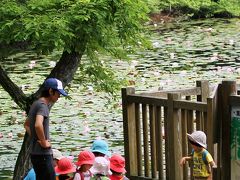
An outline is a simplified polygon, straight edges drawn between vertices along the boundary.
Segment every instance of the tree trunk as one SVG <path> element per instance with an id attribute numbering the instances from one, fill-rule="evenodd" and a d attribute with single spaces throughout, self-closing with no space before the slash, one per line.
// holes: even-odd
<path id="1" fill-rule="evenodd" d="M 73 79 L 74 75 L 75 74 L 80 63 L 81 58 L 83 54 L 83 53 L 70 52 L 64 51 L 61 58 L 52 71 L 48 77 L 55 77 L 62 81 L 64 87 Z M 21 149 L 19 153 L 15 167 L 14 172 L 13 180 L 17 180 L 22 179 L 22 177 L 26 174 L 27 170 L 31 167 L 30 156 L 30 138 L 26 133 L 25 135 Z M 39 96 L 42 89 L 42 85 L 39 90 L 30 97 L 28 98 L 27 99 L 23 93 L 21 95 L 22 99 L 20 102 L 25 101 L 26 105 L 24 106 L 20 104 L 25 104 L 23 103 L 18 103 L 22 109 L 26 108 L 28 113 L 28 111 L 30 106 L 27 105 L 29 105 Z M 12 81 L 8 77 L 7 82 L 3 81 L 4 82 L 0 81 L 0 82 L 3 86 L 4 89 L 9 92 L 6 88 L 8 87 L 3 85 L 8 83 Z M 21 90 L 17 90 L 12 92 L 14 93 L 8 93 L 12 96 L 10 97 L 15 97 L 18 92 Z M 17 87 L 16 84 L 15 87 Z M 2 70 L 1 68 L 0 71 Z M 0 78 L 1 80 L 1 75 Z"/>

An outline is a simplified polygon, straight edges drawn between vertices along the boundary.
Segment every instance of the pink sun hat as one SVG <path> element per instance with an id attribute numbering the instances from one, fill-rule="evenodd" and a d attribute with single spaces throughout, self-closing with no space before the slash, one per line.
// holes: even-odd
<path id="1" fill-rule="evenodd" d="M 110 159 L 110 169 L 116 172 L 120 173 L 124 173 L 126 172 L 125 165 L 125 161 L 124 157 L 120 156 L 122 155 L 117 154 L 113 155 Z"/>
<path id="2" fill-rule="evenodd" d="M 70 159 L 69 159 L 65 157 L 61 158 L 58 162 L 56 167 L 55 168 L 55 172 L 58 174 L 66 174 L 76 172 L 76 168 Z"/>
<path id="3" fill-rule="evenodd" d="M 91 152 L 86 150 L 81 152 L 80 153 L 78 156 L 78 160 L 75 164 L 78 166 L 80 166 L 84 164 L 86 164 L 93 165 L 95 158 L 94 154 Z"/>

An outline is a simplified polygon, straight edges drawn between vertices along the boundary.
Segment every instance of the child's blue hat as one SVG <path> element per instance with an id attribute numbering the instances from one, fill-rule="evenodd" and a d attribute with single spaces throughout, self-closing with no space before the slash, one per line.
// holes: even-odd
<path id="1" fill-rule="evenodd" d="M 49 78 L 45 80 L 44 84 L 44 88 L 47 89 L 51 88 L 52 89 L 56 90 L 61 94 L 64 96 L 67 96 L 67 94 L 64 90 L 62 84 L 63 83 L 59 80 L 55 78 Z"/>
<path id="2" fill-rule="evenodd" d="M 102 140 L 95 140 L 92 145 L 91 150 L 93 152 L 98 152 L 106 155 L 110 157 L 111 155 L 111 154 L 108 150 L 108 143 L 107 145 L 106 141 Z"/>

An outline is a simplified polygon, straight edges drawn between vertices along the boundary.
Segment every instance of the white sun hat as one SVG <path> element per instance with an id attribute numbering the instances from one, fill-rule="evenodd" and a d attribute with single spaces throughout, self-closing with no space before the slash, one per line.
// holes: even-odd
<path id="1" fill-rule="evenodd" d="M 198 144 L 204 148 L 206 149 L 207 147 L 206 138 L 206 134 L 202 131 L 195 131 L 191 134 L 186 133 L 188 134 L 187 135 L 188 139 Z"/>
<path id="2" fill-rule="evenodd" d="M 108 160 L 104 157 L 96 157 L 95 159 L 95 163 L 94 161 L 93 165 L 90 170 L 92 173 L 93 174 L 99 174 L 107 176 L 111 175 L 113 173 L 110 170 L 110 161 Z"/>
<path id="3" fill-rule="evenodd" d="M 63 159 L 63 157 L 62 153 L 58 150 L 56 149 L 52 149 L 53 155 L 53 159 L 54 159 L 60 160 L 62 157 Z"/>

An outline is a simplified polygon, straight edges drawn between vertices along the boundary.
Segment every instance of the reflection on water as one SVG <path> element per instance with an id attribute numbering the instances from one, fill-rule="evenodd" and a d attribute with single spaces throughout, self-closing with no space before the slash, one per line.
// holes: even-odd
<path id="1" fill-rule="evenodd" d="M 215 83 L 225 79 L 234 79 L 238 81 L 240 70 L 239 66 L 240 60 L 240 21 L 235 19 L 229 20 L 220 20 L 194 21 L 177 24 L 171 24 L 152 30 L 151 38 L 154 49 L 150 51 L 140 52 L 134 55 L 129 55 L 132 60 L 129 64 L 120 60 L 115 63 L 108 62 L 110 58 L 104 57 L 101 59 L 116 69 L 116 72 L 120 77 L 124 76 L 135 85 L 137 91 L 180 88 L 194 86 L 196 80 L 210 80 L 211 83 Z M 61 150 L 64 155 L 72 155 L 76 157 L 80 150 L 85 148 L 89 148 L 93 140 L 97 138 L 102 138 L 107 140 L 110 146 L 110 151 L 123 154 L 123 140 L 121 106 L 121 98 L 116 102 L 110 102 L 108 94 L 94 91 L 90 85 L 85 88 L 73 81 L 70 93 L 72 100 L 61 98 L 53 108 L 51 112 L 51 140 L 53 147 Z M 0 87 L 0 162 L 5 162 L 0 164 L 0 178 L 11 178 L 17 155 L 20 149 L 24 133 L 23 123 L 25 119 L 25 113 L 21 111 L 4 90 Z M 55 59 L 58 59 L 59 54 L 57 53 L 47 57 L 44 56 L 38 57 L 30 52 L 26 52 L 9 58 L 0 64 L 6 69 L 13 81 L 19 85 L 25 93 L 29 95 L 37 90 L 39 85 L 55 64 Z"/>

